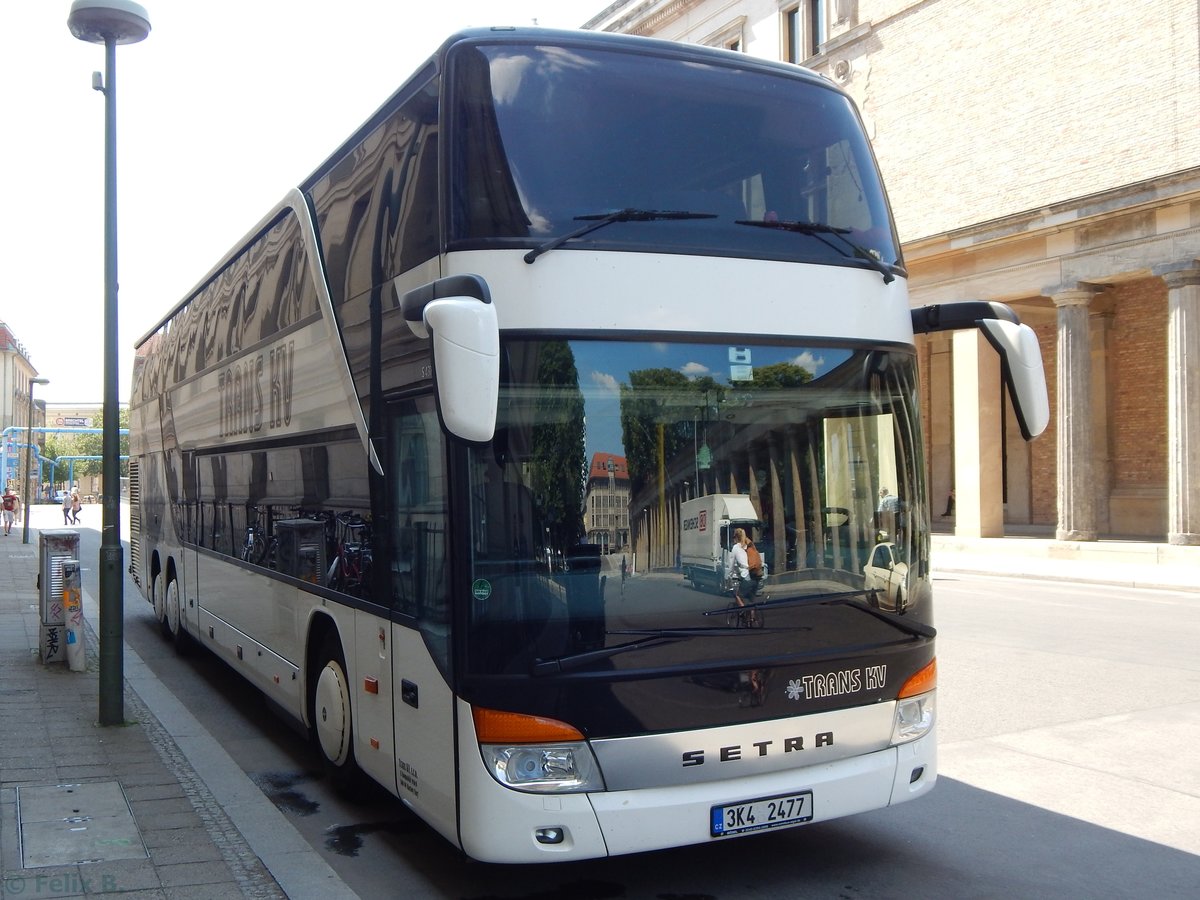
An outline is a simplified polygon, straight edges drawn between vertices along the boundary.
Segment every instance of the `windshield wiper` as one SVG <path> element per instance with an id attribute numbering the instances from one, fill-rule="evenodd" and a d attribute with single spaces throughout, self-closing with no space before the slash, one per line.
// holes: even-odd
<path id="1" fill-rule="evenodd" d="M 535 660 L 530 673 L 535 676 L 561 673 L 585 667 L 594 662 L 610 658 L 630 651 L 642 649 L 696 637 L 761 634 L 765 629 L 740 629 L 722 626 L 704 626 L 663 629 L 627 629 L 605 631 L 606 635 L 621 635 L 640 636 L 642 639 L 623 644 L 565 655 L 557 658 Z"/>
<path id="2" fill-rule="evenodd" d="M 650 638 L 609 647 L 567 655 L 551 659 L 536 659 L 531 669 L 531 675 L 540 676 L 560 673 L 582 668 L 594 662 L 606 659 L 631 651 L 673 642 L 683 638 L 681 637 L 662 635 L 656 632 L 649 632 Z"/>
<path id="3" fill-rule="evenodd" d="M 863 260 L 882 275 L 885 284 L 890 284 L 895 278 L 892 267 L 877 257 L 869 250 L 846 236 L 852 233 L 853 229 L 814 222 L 754 220 L 737 220 L 735 224 L 813 235 L 831 248 L 846 255 L 844 249 L 827 240 L 824 236 L 829 235 L 835 237 L 851 251 L 850 256 Z"/>
<path id="4" fill-rule="evenodd" d="M 566 234 L 557 237 L 528 252 L 523 258 L 527 264 L 531 264 L 540 256 L 570 241 L 615 222 L 698 219 L 717 218 L 717 214 L 666 210 L 653 210 L 633 208 L 625 208 L 603 214 L 584 215 L 573 217 L 578 221 L 585 221 L 589 223 Z"/>
<path id="5" fill-rule="evenodd" d="M 921 637 L 932 638 L 936 636 L 936 629 L 932 626 L 888 613 L 858 599 L 876 592 L 871 590 L 843 591 L 766 601 L 746 604 L 744 609 L 765 609 L 808 605 L 829 604 L 845 605 L 867 613 L 904 632 Z M 722 609 L 705 611 L 704 616 L 723 615 L 729 611 L 727 607 Z"/>

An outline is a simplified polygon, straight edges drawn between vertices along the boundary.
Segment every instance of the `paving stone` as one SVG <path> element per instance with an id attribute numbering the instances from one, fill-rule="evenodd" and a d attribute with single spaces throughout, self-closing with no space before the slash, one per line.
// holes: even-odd
<path id="1" fill-rule="evenodd" d="M 229 867 L 222 861 L 211 861 L 207 862 L 187 863 L 160 866 L 157 870 L 163 887 L 190 885 L 229 883 L 233 885 L 236 881 Z M 240 892 L 235 886 L 234 891 Z"/>
<path id="2" fill-rule="evenodd" d="M 213 842 L 206 840 L 175 846 L 158 847 L 150 849 L 151 859 L 158 865 L 172 865 L 176 864 L 218 861 L 222 858 L 220 851 Z"/>
<path id="3" fill-rule="evenodd" d="M 172 781 L 171 783 L 166 783 L 137 786 L 125 786 L 125 794 L 131 804 L 141 801 L 172 798 L 185 796 L 184 791 L 177 782 Z"/>

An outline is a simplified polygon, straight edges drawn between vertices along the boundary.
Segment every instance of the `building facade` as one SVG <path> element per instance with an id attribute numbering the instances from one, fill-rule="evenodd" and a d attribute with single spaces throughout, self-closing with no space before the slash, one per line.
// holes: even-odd
<path id="1" fill-rule="evenodd" d="M 613 553 L 628 550 L 630 546 L 629 508 L 630 504 L 630 480 L 626 458 L 609 453 L 598 452 L 593 454 L 590 465 L 584 504 L 584 517 L 588 544 L 601 545 L 603 553 Z"/>
<path id="2" fill-rule="evenodd" d="M 1007 524 L 1041 527 L 1062 540 L 1095 540 L 1101 534 L 1200 545 L 1200 63 L 1200 10 L 1192 0 L 1153 0 L 1131 5 L 1107 0 L 1067 0 L 1020 9 L 983 0 L 629 0 L 611 4 L 584 27 L 718 46 L 805 65 L 831 78 L 854 98 L 868 129 L 891 197 L 908 272 L 912 306 L 978 298 L 1006 302 L 1039 334 L 1050 391 L 1052 422 L 1041 438 L 1026 445 L 1002 397 L 998 362 L 973 331 L 918 338 L 932 506 L 967 537 L 1001 536 Z"/>
<path id="3" fill-rule="evenodd" d="M 0 449 L 0 473 L 6 486 L 11 484 L 25 499 L 35 495 L 38 489 L 40 460 L 44 443 L 44 434 L 33 433 L 31 442 L 25 428 L 44 426 L 46 414 L 45 402 L 33 395 L 31 381 L 39 376 L 24 346 L 5 323 L 0 320 L 0 427 L 3 431 L 3 445 Z"/>

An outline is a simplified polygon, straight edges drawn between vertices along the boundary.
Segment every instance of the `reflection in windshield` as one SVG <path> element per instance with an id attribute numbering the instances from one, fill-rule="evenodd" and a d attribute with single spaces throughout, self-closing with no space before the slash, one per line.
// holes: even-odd
<path id="1" fill-rule="evenodd" d="M 471 450 L 472 596 L 468 665 L 477 674 L 559 671 L 554 661 L 572 657 L 580 669 L 595 662 L 615 670 L 723 659 L 804 656 L 876 641 L 897 642 L 910 632 L 888 624 L 901 615 L 920 632 L 928 577 L 927 515 L 915 419 L 915 361 L 910 354 L 813 346 L 512 340 L 505 342 L 499 424 L 492 444 Z M 753 616 L 725 609 L 733 598 L 727 584 L 733 534 L 740 527 L 754 543 L 766 570 L 756 584 Z M 631 634 L 659 634 L 659 640 L 631 641 Z M 863 616 L 861 604 L 881 615 Z"/>
<path id="2" fill-rule="evenodd" d="M 586 246 L 685 253 L 718 253 L 876 268 L 890 281 L 899 256 L 887 204 L 862 127 L 849 99 L 830 85 L 803 75 L 757 69 L 749 75 L 739 59 L 649 57 L 586 46 L 488 43 L 454 48 L 449 106 L 452 148 L 449 219 L 451 249 L 499 245 L 534 249 L 531 261 L 550 247 Z M 581 227 L 580 217 L 598 216 L 605 227 Z M 704 216 L 663 216 L 671 211 L 700 213 Z M 657 217 L 630 215 L 630 211 L 659 212 Z"/>

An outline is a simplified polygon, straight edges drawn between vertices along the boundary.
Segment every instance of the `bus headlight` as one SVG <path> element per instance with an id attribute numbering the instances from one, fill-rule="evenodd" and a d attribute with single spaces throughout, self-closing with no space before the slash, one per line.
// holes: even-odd
<path id="1" fill-rule="evenodd" d="M 897 744 L 913 741 L 931 732 L 934 724 L 937 675 L 936 659 L 933 659 L 909 678 L 900 689 L 897 696 L 892 743 Z"/>
<path id="2" fill-rule="evenodd" d="M 591 750 L 585 742 L 567 745 L 541 746 L 524 745 L 518 746 L 480 745 L 484 760 L 493 776 L 503 785 L 521 790 L 536 792 L 577 792 L 603 790 L 604 785 Z"/>
<path id="3" fill-rule="evenodd" d="M 476 735 L 484 762 L 492 776 L 502 785 L 529 792 L 553 793 L 597 791 L 606 789 L 598 764 L 582 733 L 569 724 L 544 717 L 473 707 L 472 712 Z"/>
<path id="4" fill-rule="evenodd" d="M 923 737 L 932 730 L 935 717 L 935 703 L 936 691 L 921 695 L 897 700 L 892 743 L 897 744 L 908 742 Z"/>

